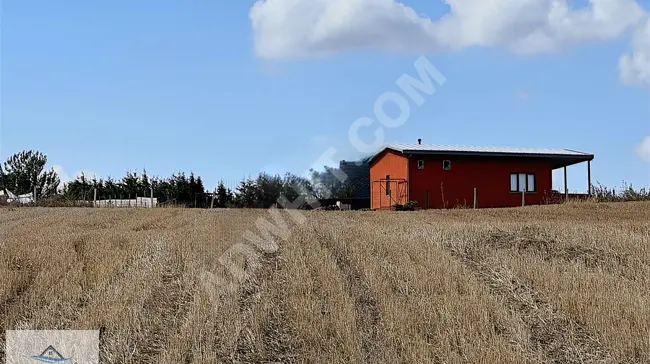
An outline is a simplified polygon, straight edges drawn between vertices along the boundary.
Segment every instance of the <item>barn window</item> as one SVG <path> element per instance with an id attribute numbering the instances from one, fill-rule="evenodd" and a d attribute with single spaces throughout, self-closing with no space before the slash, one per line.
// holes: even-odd
<path id="1" fill-rule="evenodd" d="M 424 160 L 418 160 L 417 163 L 417 167 L 419 170 L 423 170 L 424 168 L 424 164 L 425 164 Z"/>
<path id="2" fill-rule="evenodd" d="M 536 175 L 532 173 L 510 173 L 510 192 L 536 192 Z"/>
<path id="3" fill-rule="evenodd" d="M 447 171 L 451 170 L 451 161 L 449 160 L 443 160 L 443 170 Z"/>
<path id="4" fill-rule="evenodd" d="M 530 192 L 536 192 L 536 186 L 535 175 L 533 174 L 528 174 L 527 177 L 527 185 L 526 190 Z"/>

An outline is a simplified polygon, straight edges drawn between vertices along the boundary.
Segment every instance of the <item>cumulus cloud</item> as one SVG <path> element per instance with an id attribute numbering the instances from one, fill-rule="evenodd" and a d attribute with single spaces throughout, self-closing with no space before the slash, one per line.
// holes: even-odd
<path id="1" fill-rule="evenodd" d="M 97 178 L 97 174 L 93 172 L 85 170 L 79 170 L 73 175 L 68 174 L 66 170 L 59 164 L 56 164 L 51 167 L 55 171 L 59 177 L 60 181 L 59 189 L 63 189 L 66 184 L 74 180 L 83 174 L 89 179 Z"/>
<path id="2" fill-rule="evenodd" d="M 640 24 L 634 33 L 631 43 L 632 52 L 627 54 L 622 55 L 619 61 L 619 69 L 621 81 L 625 84 L 632 85 L 640 85 L 650 88 L 650 16 L 644 23 Z"/>
<path id="3" fill-rule="evenodd" d="M 650 163 L 650 136 L 646 136 L 636 147 L 636 152 L 639 157 L 643 160 Z"/>
<path id="4" fill-rule="evenodd" d="M 590 0 L 587 7 L 574 8 L 565 0 L 445 0 L 451 10 L 439 19 L 432 19 L 395 0 L 258 0 L 252 7 L 249 14 L 253 28 L 255 50 L 258 56 L 265 58 L 283 58 L 325 55 L 351 49 L 372 48 L 390 51 L 425 52 L 453 51 L 473 46 L 504 46 L 516 53 L 527 54 L 556 51 L 577 43 L 618 38 L 643 20 L 645 13 L 636 0 Z"/>

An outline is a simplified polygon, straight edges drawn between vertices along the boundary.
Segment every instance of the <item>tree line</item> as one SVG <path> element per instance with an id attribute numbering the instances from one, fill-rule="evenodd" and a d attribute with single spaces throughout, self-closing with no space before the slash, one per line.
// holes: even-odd
<path id="1" fill-rule="evenodd" d="M 155 197 L 159 203 L 201 208 L 209 207 L 270 208 L 282 197 L 294 202 L 301 195 L 307 200 L 334 198 L 348 198 L 354 195 L 354 186 L 339 181 L 340 171 L 333 167 L 325 167 L 324 171 L 310 170 L 309 177 L 303 177 L 290 173 L 283 175 L 273 175 L 263 172 L 255 177 L 243 178 L 234 189 L 227 188 L 222 180 L 213 191 L 206 191 L 202 178 L 192 173 L 179 172 L 165 178 L 148 175 L 145 169 L 142 173 L 128 172 L 120 179 L 89 177 L 82 173 L 73 180 L 62 186 L 59 176 L 53 169 L 46 169 L 47 157 L 39 151 L 28 150 L 10 156 L 0 167 L 0 190 L 8 190 L 18 195 L 36 192 L 37 199 L 61 199 L 71 201 L 86 201 L 120 199 L 133 199 L 137 197 Z"/>

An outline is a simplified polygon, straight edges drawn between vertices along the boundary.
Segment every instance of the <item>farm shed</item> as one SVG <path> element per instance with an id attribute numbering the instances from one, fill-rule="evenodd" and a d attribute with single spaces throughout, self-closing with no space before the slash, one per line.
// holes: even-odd
<path id="1" fill-rule="evenodd" d="M 552 171 L 559 168 L 564 168 L 564 198 L 568 198 L 566 167 L 583 162 L 588 162 L 587 184 L 591 194 L 591 163 L 595 155 L 567 149 L 504 148 L 439 145 L 423 145 L 419 139 L 417 144 L 389 144 L 384 147 L 370 160 L 371 209 L 389 209 L 398 204 L 404 204 L 410 201 L 417 201 L 420 208 L 448 208 L 460 206 L 474 207 L 510 207 L 535 204 L 542 204 L 557 200 L 557 196 L 552 190 Z"/>

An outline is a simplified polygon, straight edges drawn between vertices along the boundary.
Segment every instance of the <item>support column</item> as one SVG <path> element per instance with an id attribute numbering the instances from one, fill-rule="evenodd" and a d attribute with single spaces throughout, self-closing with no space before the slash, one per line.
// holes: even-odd
<path id="1" fill-rule="evenodd" d="M 477 189 L 478 188 L 474 187 L 473 192 L 473 207 L 475 210 L 478 206 L 477 193 Z"/>
<path id="2" fill-rule="evenodd" d="M 567 183 L 566 166 L 564 168 L 564 201 L 569 201 L 569 186 Z"/>
<path id="3" fill-rule="evenodd" d="M 589 186 L 587 188 L 587 192 L 589 195 L 590 198 L 591 196 L 591 161 L 587 161 L 587 181 L 589 184 Z"/>

